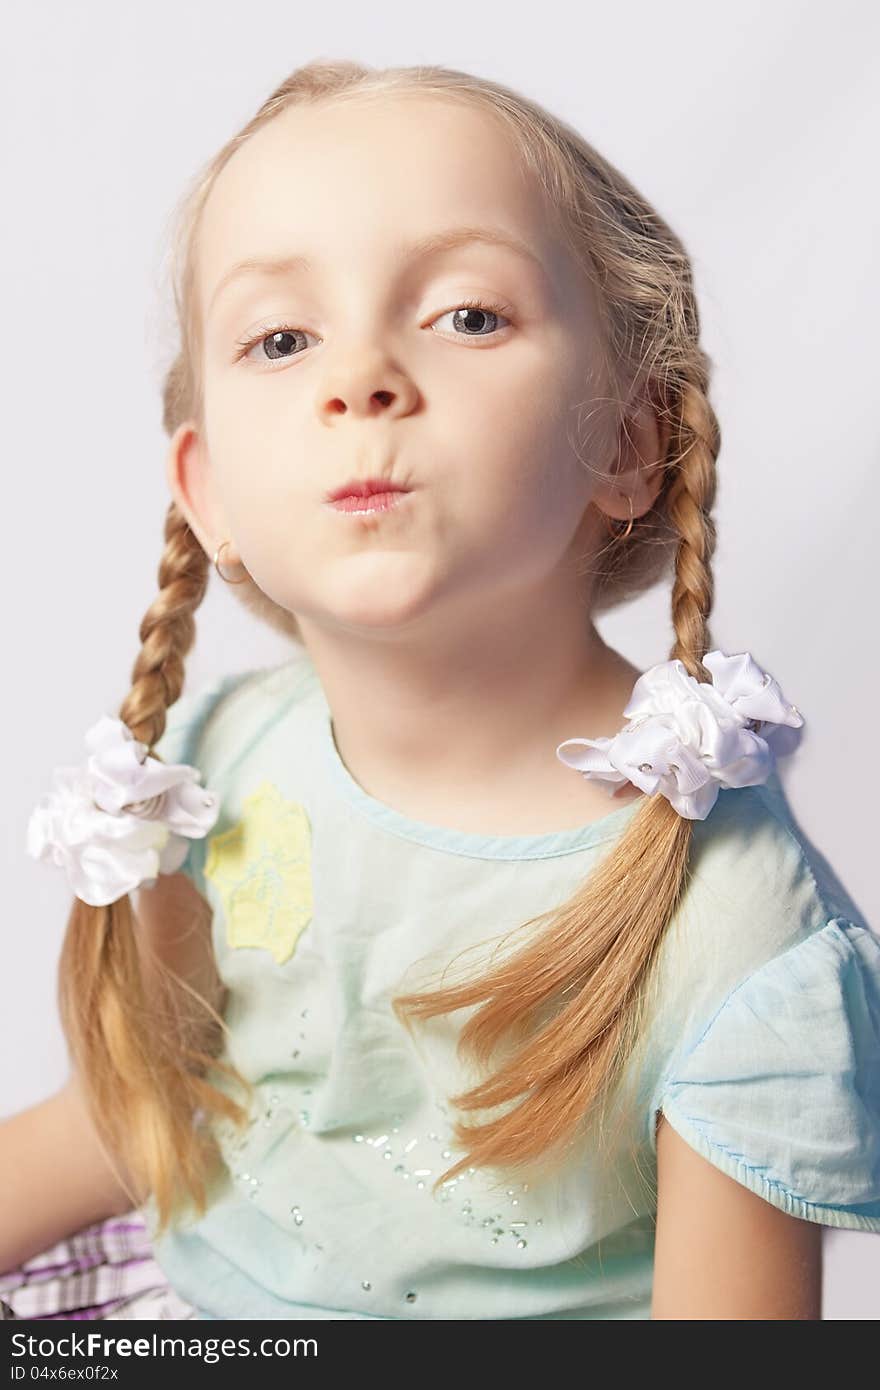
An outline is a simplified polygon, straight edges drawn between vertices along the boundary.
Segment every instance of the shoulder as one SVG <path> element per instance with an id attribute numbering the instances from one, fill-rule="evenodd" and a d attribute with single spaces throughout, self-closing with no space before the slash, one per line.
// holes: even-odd
<path id="1" fill-rule="evenodd" d="M 721 905 L 734 887 L 736 902 L 755 904 L 762 900 L 772 903 L 775 910 L 784 907 L 787 922 L 801 928 L 821 925 L 821 921 L 837 913 L 859 918 L 859 911 L 827 860 L 799 824 L 777 775 L 775 771 L 764 785 L 722 790 L 709 817 L 694 824 L 690 863 L 692 880 L 708 895 L 717 891 Z"/>
<path id="2" fill-rule="evenodd" d="M 318 685 L 317 673 L 306 651 L 298 648 L 293 656 L 280 663 L 225 674 L 203 682 L 183 694 L 168 711 L 165 731 L 154 749 L 165 762 L 188 763 L 214 775 L 223 770 L 251 743 L 255 735 L 272 724 L 295 703 L 306 698 Z"/>
<path id="3" fill-rule="evenodd" d="M 707 820 L 694 823 L 686 881 L 664 947 L 667 969 L 689 995 L 694 1023 L 698 1024 L 754 971 L 840 917 L 864 929 L 867 925 L 836 873 L 799 826 L 775 773 L 765 785 L 723 790 Z"/>

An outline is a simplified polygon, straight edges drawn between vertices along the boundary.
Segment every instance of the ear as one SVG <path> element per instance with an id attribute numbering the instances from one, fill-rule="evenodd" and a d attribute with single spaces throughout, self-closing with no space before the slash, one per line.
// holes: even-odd
<path id="1" fill-rule="evenodd" d="M 643 515 L 653 504 L 662 486 L 671 428 L 670 422 L 661 415 L 651 396 L 643 396 L 635 406 L 627 411 L 618 431 L 618 448 L 610 473 L 597 484 L 592 500 L 598 509 L 614 519 L 625 521 Z"/>
<path id="2" fill-rule="evenodd" d="M 230 538 L 230 529 L 205 444 L 194 423 L 188 420 L 180 425 L 171 438 L 166 458 L 166 472 L 169 488 L 176 504 L 209 556 L 213 555 L 223 541 Z M 231 543 L 224 556 L 224 563 L 236 563 L 240 558 Z"/>

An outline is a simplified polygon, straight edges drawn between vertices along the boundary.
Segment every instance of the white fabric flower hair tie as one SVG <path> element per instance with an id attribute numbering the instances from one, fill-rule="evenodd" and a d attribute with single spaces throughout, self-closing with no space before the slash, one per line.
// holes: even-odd
<path id="1" fill-rule="evenodd" d="M 27 826 L 27 852 L 39 861 L 53 862 L 65 870 L 75 896 L 95 907 L 114 902 L 140 885 L 153 886 L 157 875 L 177 872 L 187 855 L 189 839 L 201 838 L 214 826 L 220 811 L 219 799 L 200 784 L 201 771 L 187 764 L 165 764 L 147 753 L 147 745 L 136 740 L 124 721 L 103 715 L 84 736 L 92 755 L 80 766 L 55 768 L 53 789 L 38 802 Z"/>
<path id="2" fill-rule="evenodd" d="M 631 782 L 649 795 L 662 794 L 682 817 L 705 820 L 714 805 L 720 789 L 764 784 L 775 768 L 776 755 L 792 752 L 799 745 L 804 719 L 795 706 L 787 703 L 777 682 L 756 663 L 749 652 L 728 655 L 716 649 L 702 659 L 713 677 L 712 684 L 695 680 L 678 659 L 653 666 L 639 677 L 623 714 L 630 722 L 613 737 L 569 739 L 555 749 L 560 760 L 589 778 L 608 783 L 611 796 L 622 782 Z"/>

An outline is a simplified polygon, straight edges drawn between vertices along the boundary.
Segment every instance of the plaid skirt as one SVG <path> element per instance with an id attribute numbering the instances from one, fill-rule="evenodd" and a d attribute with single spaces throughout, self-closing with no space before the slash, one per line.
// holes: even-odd
<path id="1" fill-rule="evenodd" d="M 176 1294 L 155 1261 L 147 1230 L 136 1209 L 124 1216 L 112 1218 L 86 1228 L 32 1258 L 19 1267 L 0 1274 L 0 1317 L 28 1320 L 140 1319 L 167 1320 L 198 1318 L 198 1311 Z"/>

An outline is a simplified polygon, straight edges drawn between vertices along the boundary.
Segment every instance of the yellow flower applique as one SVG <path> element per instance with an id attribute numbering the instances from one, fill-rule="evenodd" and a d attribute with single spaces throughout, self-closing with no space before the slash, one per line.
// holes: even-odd
<path id="1" fill-rule="evenodd" d="M 311 830 L 304 806 L 284 799 L 276 786 L 267 780 L 243 801 L 241 819 L 228 830 L 209 839 L 204 874 L 216 885 L 223 902 L 229 947 L 254 947 L 268 950 L 279 965 L 291 957 L 299 937 L 312 918 Z"/>

